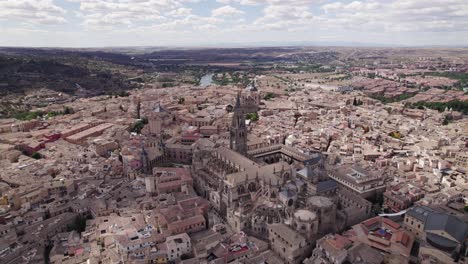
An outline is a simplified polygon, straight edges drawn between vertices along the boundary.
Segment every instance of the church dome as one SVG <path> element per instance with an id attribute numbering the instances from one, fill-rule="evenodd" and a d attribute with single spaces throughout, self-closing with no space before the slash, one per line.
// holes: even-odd
<path id="1" fill-rule="evenodd" d="M 297 140 L 296 136 L 292 135 L 290 135 L 286 138 L 285 143 L 285 145 L 289 145 L 290 146 L 294 144 Z"/>
<path id="2" fill-rule="evenodd" d="M 316 213 L 313 212 L 308 210 L 307 210 L 302 209 L 298 210 L 294 213 L 294 217 L 297 219 L 301 221 L 312 221 L 316 219 L 317 217 Z"/>
<path id="3" fill-rule="evenodd" d="M 308 199 L 308 205 L 314 208 L 327 208 L 332 207 L 334 203 L 333 202 L 330 198 L 322 196 L 313 196 Z"/>

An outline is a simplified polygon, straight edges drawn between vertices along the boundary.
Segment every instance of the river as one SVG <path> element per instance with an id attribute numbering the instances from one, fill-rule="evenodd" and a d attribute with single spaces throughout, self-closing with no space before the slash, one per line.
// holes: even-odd
<path id="1" fill-rule="evenodd" d="M 200 79 L 200 83 L 199 86 L 204 87 L 211 85 L 213 81 L 212 80 L 213 75 L 215 74 L 212 73 L 210 73 L 205 75 Z"/>

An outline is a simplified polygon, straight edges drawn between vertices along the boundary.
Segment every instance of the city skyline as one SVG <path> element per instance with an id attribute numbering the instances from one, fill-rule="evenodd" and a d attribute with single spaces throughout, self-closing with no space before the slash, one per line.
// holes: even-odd
<path id="1" fill-rule="evenodd" d="M 319 0 L 315 1 L 297 0 L 282 1 L 276 0 L 190 0 L 165 1 L 145 0 L 132 1 L 116 0 L 40 0 L 36 1 L 24 0 L 1 0 L 0 5 L 0 21 L 2 21 L 0 46 L 65 47 L 147 46 L 227 46 L 302 45 L 384 46 L 468 46 L 468 23 L 465 18 L 468 14 L 468 2 L 461 0 L 439 1 L 406 0 L 386 1 L 341 1 Z"/>

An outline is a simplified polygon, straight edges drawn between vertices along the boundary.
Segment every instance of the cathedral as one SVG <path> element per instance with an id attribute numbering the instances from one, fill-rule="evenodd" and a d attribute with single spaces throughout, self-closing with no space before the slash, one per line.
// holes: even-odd
<path id="1" fill-rule="evenodd" d="M 186 156 L 190 158 L 190 167 L 194 188 L 198 194 L 209 201 L 212 207 L 218 214 L 233 230 L 264 239 L 269 239 L 272 249 L 284 259 L 301 259 L 310 252 L 312 244 L 326 233 L 335 232 L 364 219 L 370 215 L 371 203 L 349 191 L 339 188 L 338 184 L 327 176 L 330 159 L 320 153 L 305 153 L 294 148 L 277 142 L 264 142 L 260 144 L 249 144 L 248 133 L 245 116 L 250 111 L 244 108 L 242 96 L 239 92 L 236 97 L 228 130 L 221 137 L 201 138 L 183 149 L 191 150 Z M 151 113 L 148 141 L 141 144 L 141 172 L 151 175 L 152 169 L 158 164 L 174 162 L 171 143 L 163 140 L 162 134 L 165 120 L 173 120 L 172 115 L 158 104 Z M 301 250 L 283 251 L 282 238 L 278 232 L 283 232 L 296 234 L 307 242 Z"/>
<path id="2" fill-rule="evenodd" d="M 202 139 L 197 142 L 193 152 L 192 171 L 194 178 L 194 185 L 198 193 L 209 200 L 212 205 L 234 230 L 250 230 L 254 233 L 256 232 L 261 236 L 266 236 L 266 224 L 281 223 L 289 219 L 298 223 L 298 217 L 294 218 L 295 206 L 307 190 L 301 175 L 297 174 L 298 168 L 303 169 L 312 168 L 323 160 L 317 154 L 311 155 L 303 153 L 293 148 L 280 144 L 270 144 L 254 149 L 247 149 L 247 128 L 245 120 L 245 115 L 240 94 L 238 94 L 232 116 L 232 121 L 229 130 L 229 148 L 220 145 L 208 139 Z M 315 230 L 313 226 L 308 229 Z"/>

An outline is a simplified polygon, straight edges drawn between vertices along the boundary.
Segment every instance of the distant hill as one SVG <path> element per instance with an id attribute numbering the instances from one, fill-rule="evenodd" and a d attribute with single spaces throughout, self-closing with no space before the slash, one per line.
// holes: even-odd
<path id="1" fill-rule="evenodd" d="M 111 73 L 106 65 L 100 66 L 100 61 L 95 61 L 91 55 L 71 54 L 61 54 L 61 51 L 31 51 L 24 48 L 21 55 L 17 53 L 11 52 L 7 54 L 0 54 L 0 95 L 15 93 L 22 93 L 29 89 L 45 88 L 70 94 L 74 94 L 77 89 L 77 84 L 87 91 L 90 96 L 102 94 L 112 91 L 123 90 L 127 90 L 134 87 L 130 82 L 126 81 L 126 77 L 119 74 Z"/>

